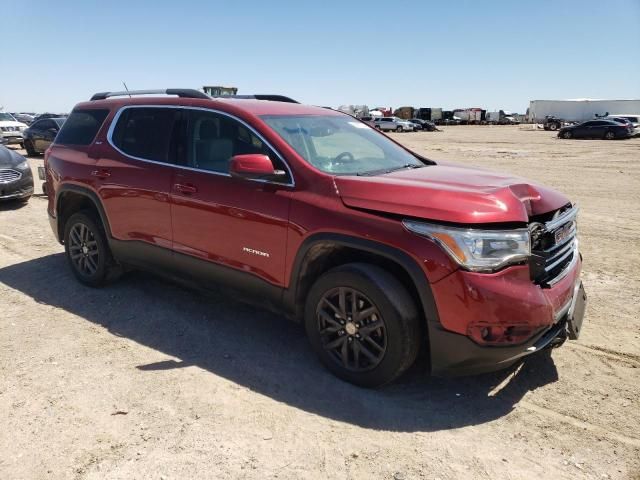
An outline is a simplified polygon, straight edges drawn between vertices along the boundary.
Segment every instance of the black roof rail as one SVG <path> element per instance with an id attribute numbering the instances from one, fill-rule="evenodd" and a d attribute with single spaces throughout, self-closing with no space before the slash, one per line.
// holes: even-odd
<path id="1" fill-rule="evenodd" d="M 184 98 L 191 98 L 210 99 L 211 97 L 201 91 L 193 89 L 179 89 L 171 89 L 157 90 L 136 90 L 128 91 L 106 92 L 97 93 L 92 96 L 90 100 L 92 101 L 99 100 L 103 100 L 111 97 L 120 96 L 147 95 L 163 94 L 170 95 L 175 95 Z"/>
<path id="2" fill-rule="evenodd" d="M 223 95 L 212 97 L 217 98 L 225 99 L 223 98 L 238 99 L 255 99 L 260 100 L 281 102 L 292 103 L 299 103 L 299 102 L 289 97 L 281 95 L 273 94 L 254 94 L 252 95 Z"/>

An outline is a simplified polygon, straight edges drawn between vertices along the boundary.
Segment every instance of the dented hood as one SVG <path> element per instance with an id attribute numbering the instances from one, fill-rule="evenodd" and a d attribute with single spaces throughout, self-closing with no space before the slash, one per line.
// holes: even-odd
<path id="1" fill-rule="evenodd" d="M 565 196 L 554 190 L 528 181 L 522 178 L 492 172 L 475 168 L 441 164 L 415 169 L 407 169 L 376 176 L 343 176 L 335 177 L 336 188 L 346 206 L 432 220 L 468 224 L 482 223 L 527 222 L 530 216 L 542 214 L 566 205 L 569 201 Z"/>

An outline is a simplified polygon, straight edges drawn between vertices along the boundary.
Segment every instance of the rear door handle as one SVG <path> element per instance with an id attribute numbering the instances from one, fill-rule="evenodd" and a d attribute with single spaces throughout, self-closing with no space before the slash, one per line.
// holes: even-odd
<path id="1" fill-rule="evenodd" d="M 101 179 L 105 179 L 110 177 L 111 173 L 107 170 L 103 169 L 99 170 L 95 170 L 91 172 L 91 175 Z"/>
<path id="2" fill-rule="evenodd" d="M 197 188 L 194 185 L 190 184 L 182 184 L 178 183 L 174 185 L 175 189 L 180 192 L 187 195 L 192 194 L 197 192 Z"/>

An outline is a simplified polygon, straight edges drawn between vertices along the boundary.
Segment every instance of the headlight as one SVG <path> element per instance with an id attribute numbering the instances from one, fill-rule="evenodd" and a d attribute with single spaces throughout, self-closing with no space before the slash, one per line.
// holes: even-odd
<path id="1" fill-rule="evenodd" d="M 16 165 L 15 168 L 19 170 L 27 170 L 30 168 L 28 163 L 26 160 Z"/>
<path id="2" fill-rule="evenodd" d="M 449 254 L 451 258 L 464 268 L 471 271 L 488 272 L 496 270 L 507 265 L 527 260 L 530 255 L 530 235 L 528 229 L 495 230 L 486 230 L 467 228 L 457 228 L 419 222 L 411 220 L 404 220 L 403 225 L 410 231 L 431 239 L 440 245 Z"/>

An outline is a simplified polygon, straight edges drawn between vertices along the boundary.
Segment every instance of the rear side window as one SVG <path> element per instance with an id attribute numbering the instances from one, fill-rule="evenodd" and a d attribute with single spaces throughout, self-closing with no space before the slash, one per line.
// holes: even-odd
<path id="1" fill-rule="evenodd" d="M 113 132 L 112 140 L 115 146 L 128 155 L 142 159 L 164 162 L 170 162 L 170 144 L 177 128 L 181 110 L 166 108 L 148 108 L 142 107 L 125 109 L 120 116 Z"/>
<path id="2" fill-rule="evenodd" d="M 74 145 L 88 145 L 92 143 L 110 110 L 102 109 L 88 109 L 86 110 L 74 110 L 66 120 L 62 128 L 56 138 L 55 144 Z"/>

